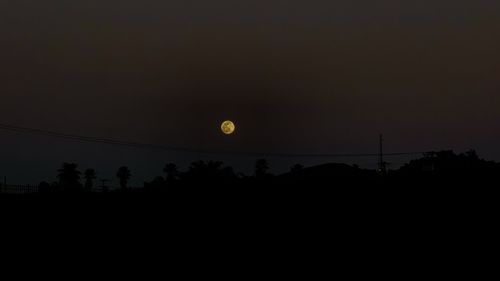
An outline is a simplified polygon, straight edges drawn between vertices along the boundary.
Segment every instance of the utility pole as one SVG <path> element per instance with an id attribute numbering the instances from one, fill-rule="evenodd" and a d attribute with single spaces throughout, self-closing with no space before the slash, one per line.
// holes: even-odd
<path id="1" fill-rule="evenodd" d="M 384 161 L 383 144 L 384 139 L 382 134 L 380 134 L 379 137 L 379 172 L 382 174 L 386 174 L 386 162 Z"/>

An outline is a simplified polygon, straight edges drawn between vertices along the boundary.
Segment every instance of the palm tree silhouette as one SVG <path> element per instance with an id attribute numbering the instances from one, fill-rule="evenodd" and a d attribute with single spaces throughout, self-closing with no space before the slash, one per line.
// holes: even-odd
<path id="1" fill-rule="evenodd" d="M 177 165 L 173 163 L 169 163 L 164 167 L 163 171 L 166 175 L 166 179 L 167 183 L 171 183 L 177 180 L 180 174 L 178 169 Z"/>
<path id="2" fill-rule="evenodd" d="M 88 169 L 84 172 L 85 184 L 85 190 L 88 191 L 92 191 L 92 189 L 94 185 L 94 181 L 96 178 L 96 173 L 94 169 Z"/>
<path id="3" fill-rule="evenodd" d="M 131 172 L 128 167 L 124 166 L 122 167 L 120 167 L 118 171 L 116 176 L 119 178 L 120 182 L 120 186 L 122 190 L 126 190 L 128 182 L 132 175 L 131 176 Z"/>
<path id="4" fill-rule="evenodd" d="M 80 178 L 81 172 L 77 170 L 78 166 L 77 164 L 71 163 L 64 163 L 62 168 L 58 170 L 58 174 L 59 182 L 60 186 L 65 190 L 69 191 L 70 190 L 77 190 L 81 187 Z"/>

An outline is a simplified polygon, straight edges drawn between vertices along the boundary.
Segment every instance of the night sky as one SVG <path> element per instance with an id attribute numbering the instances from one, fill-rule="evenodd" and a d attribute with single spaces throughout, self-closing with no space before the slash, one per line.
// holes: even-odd
<path id="1" fill-rule="evenodd" d="M 444 149 L 466 150 L 475 148 L 482 157 L 500 161 L 500 2 L 483 0 L 383 1 L 361 0 L 324 1 L 272 0 L 261 1 L 151 0 L 87 0 L 83 1 L 51 0 L 0 0 L 0 123 L 69 133 L 200 149 L 259 152 L 320 153 L 376 153 L 378 133 L 383 133 L 387 141 L 386 151 L 422 151 Z M 34 183 L 55 178 L 57 167 L 64 161 L 79 162 L 82 168 L 96 168 L 102 177 L 113 178 L 115 170 L 122 165 L 130 165 L 137 181 L 148 180 L 150 176 L 160 174 L 165 162 L 176 161 L 183 168 L 201 155 L 152 151 L 94 144 L 84 144 L 43 137 L 0 131 L 0 176 L 5 175 L 17 183 Z M 238 133 L 228 137 L 220 133 L 219 124 L 226 119 L 236 121 Z M 254 158 L 222 159 L 242 170 L 251 168 Z M 376 159 L 359 159 L 360 163 L 372 164 Z M 288 162 L 305 162 L 314 160 L 295 159 Z"/>

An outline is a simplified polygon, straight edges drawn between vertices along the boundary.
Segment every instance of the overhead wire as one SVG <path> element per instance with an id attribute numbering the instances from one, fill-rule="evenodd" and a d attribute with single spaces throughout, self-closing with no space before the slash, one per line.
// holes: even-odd
<path id="1" fill-rule="evenodd" d="M 330 153 L 287 153 L 265 152 L 235 151 L 209 150 L 198 149 L 186 147 L 173 146 L 138 142 L 109 138 L 96 137 L 73 134 L 35 128 L 18 126 L 0 123 L 0 130 L 37 135 L 80 142 L 95 143 L 143 149 L 163 150 L 167 151 L 189 153 L 213 155 L 229 155 L 273 157 L 284 158 L 314 158 L 369 157 L 378 157 L 379 153 L 346 153 L 342 154 Z M 394 153 L 384 153 L 384 156 L 403 156 L 420 155 L 427 152 L 396 152 Z"/>

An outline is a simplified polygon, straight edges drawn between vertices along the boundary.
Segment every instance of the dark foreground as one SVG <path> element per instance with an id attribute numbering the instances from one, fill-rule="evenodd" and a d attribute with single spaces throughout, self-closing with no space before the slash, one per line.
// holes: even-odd
<path id="1" fill-rule="evenodd" d="M 428 276 L 425 272 L 435 267 L 420 264 L 438 264 L 440 269 L 449 269 L 443 262 L 463 262 L 471 250 L 488 247 L 489 236 L 495 227 L 498 198 L 493 191 L 499 186 L 485 179 L 467 177 L 455 178 L 442 177 L 354 178 L 335 177 L 333 182 L 321 179 L 283 183 L 243 185 L 183 185 L 160 190 L 149 189 L 99 193 L 76 193 L 66 192 L 0 196 L 3 232 L 39 245 L 46 245 L 51 252 L 55 245 L 66 248 L 74 254 L 87 249 L 89 243 L 100 245 L 98 251 L 111 248 L 113 253 L 125 256 L 132 260 L 152 258 L 158 262 L 164 257 L 171 257 L 178 262 L 194 259 L 202 260 L 208 268 L 198 267 L 205 273 L 220 267 L 230 267 L 244 274 L 256 274 L 269 267 L 296 275 L 321 277 L 320 271 L 307 268 L 329 269 L 334 264 L 352 274 L 386 272 L 397 275 L 394 268 L 413 274 Z M 187 272 L 197 271 L 188 265 Z M 219 267 L 207 266 L 215 262 Z M 139 251 L 139 256 L 130 254 Z"/>
<path id="2" fill-rule="evenodd" d="M 376 177 L 363 178 L 343 177 L 308 179 L 280 182 L 265 182 L 248 184 L 234 183 L 205 183 L 176 185 L 159 189 L 149 188 L 103 192 L 43 192 L 28 194 L 0 194 L 0 206 L 4 207 L 9 206 L 9 212 L 38 211 L 68 211 L 109 214 L 109 210 L 118 215 L 137 212 L 148 212 L 152 215 L 165 213 L 170 215 L 197 214 L 201 216 L 208 214 L 216 214 L 226 216 L 245 214 L 249 215 L 270 212 L 274 213 L 321 216 L 333 213 L 353 214 L 360 213 L 371 214 L 379 212 L 395 215 L 403 211 L 413 213 L 439 211 L 462 211 L 468 209 L 472 211 L 495 206 L 485 202 L 497 201 L 496 191 L 500 185 L 499 178 L 487 177 L 480 178 L 467 176 L 452 178 L 440 176 L 418 177 Z"/>
<path id="3" fill-rule="evenodd" d="M 103 192 L 87 192 L 79 185 L 63 188 L 57 185 L 42 187 L 38 193 L 20 195 L 0 194 L 0 212 L 2 232 L 8 236 L 3 241 L 19 250 L 19 246 L 45 246 L 42 260 L 51 260 L 45 255 L 60 247 L 64 249 L 63 258 L 87 252 L 92 260 L 102 258 L 102 263 L 107 264 L 111 260 L 100 253 L 107 252 L 133 262 L 140 260 L 168 274 L 166 263 L 182 269 L 184 274 L 220 275 L 233 268 L 238 274 L 257 277 L 268 276 L 271 269 L 281 277 L 285 273 L 300 279 L 321 279 L 327 274 L 338 276 L 344 271 L 351 276 L 426 276 L 446 276 L 458 271 L 462 277 L 468 276 L 463 272 L 476 262 L 484 266 L 492 263 L 490 255 L 482 254 L 483 250 L 489 251 L 497 238 L 498 189 L 500 185 L 499 164 L 474 160 L 474 164 L 422 165 L 418 162 L 396 172 L 383 174 L 340 165 L 327 165 L 280 176 L 236 177 L 218 173 L 200 173 L 170 181 L 160 178 L 145 184 L 143 188 Z M 470 270 L 471 277 L 476 277 L 484 271 Z"/>

